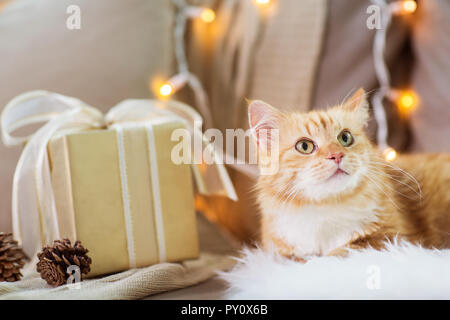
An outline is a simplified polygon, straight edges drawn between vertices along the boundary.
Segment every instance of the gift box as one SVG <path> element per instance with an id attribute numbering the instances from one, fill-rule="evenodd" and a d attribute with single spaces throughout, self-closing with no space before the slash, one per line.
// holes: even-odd
<path id="1" fill-rule="evenodd" d="M 175 262 L 198 257 L 199 251 L 194 202 L 193 180 L 203 194 L 223 194 L 236 200 L 235 191 L 223 165 L 216 162 L 212 164 L 173 161 L 173 149 L 180 142 L 172 139 L 172 133 L 178 129 L 183 129 L 193 136 L 201 136 L 202 144 L 201 118 L 193 109 L 181 103 L 146 100 L 126 100 L 111 109 L 106 116 L 77 99 L 40 91 L 23 94 L 12 100 L 2 113 L 2 139 L 8 146 L 26 142 L 14 176 L 12 216 L 14 235 L 31 258 L 46 244 L 50 244 L 57 239 L 68 238 L 73 241 L 80 240 L 92 259 L 90 277 L 163 262 Z M 30 136 L 14 137 L 10 133 L 19 127 L 37 122 L 48 121 L 44 126 Z"/>
<path id="2" fill-rule="evenodd" d="M 190 166 L 186 164 L 175 165 L 171 159 L 171 150 L 176 143 L 169 140 L 173 130 L 185 127 L 181 121 L 173 120 L 145 127 L 127 127 L 116 130 L 98 130 L 67 135 L 51 140 L 48 147 L 52 182 L 54 193 L 60 236 L 80 240 L 88 250 L 93 262 L 91 268 L 90 276 L 115 272 L 134 267 L 142 267 L 165 261 L 172 262 L 198 257 L 199 252 L 193 198 L 193 189 Z"/>

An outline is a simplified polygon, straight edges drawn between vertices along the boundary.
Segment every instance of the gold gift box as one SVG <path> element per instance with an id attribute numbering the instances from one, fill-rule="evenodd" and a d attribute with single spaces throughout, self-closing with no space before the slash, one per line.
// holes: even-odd
<path id="1" fill-rule="evenodd" d="M 175 165 L 171 160 L 171 151 L 176 142 L 171 141 L 172 130 L 186 126 L 182 121 L 175 120 L 151 124 L 152 137 L 149 136 L 147 127 L 123 127 L 120 138 L 116 129 L 96 130 L 69 134 L 53 138 L 48 145 L 48 153 L 57 214 L 60 237 L 77 238 L 87 248 L 92 259 L 90 276 L 112 273 L 135 267 L 143 267 L 165 261 L 174 262 L 199 257 L 198 237 L 194 207 L 193 188 L 190 165 L 186 164 Z M 153 137 L 153 145 L 148 141 Z M 124 187 L 127 191 L 124 197 Z"/>

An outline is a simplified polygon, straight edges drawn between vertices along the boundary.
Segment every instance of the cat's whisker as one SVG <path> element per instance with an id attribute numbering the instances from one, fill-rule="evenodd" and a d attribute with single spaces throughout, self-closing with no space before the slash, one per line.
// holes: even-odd
<path id="1" fill-rule="evenodd" d="M 322 169 L 324 170 L 316 171 L 310 176 L 310 180 L 314 180 L 313 181 L 317 180 L 318 177 L 324 176 L 324 174 L 328 171 L 330 170 Z"/>
<path id="2" fill-rule="evenodd" d="M 296 186 L 291 186 L 287 192 L 286 192 L 287 196 L 285 198 L 282 202 L 282 207 L 286 207 L 287 203 L 291 200 L 295 198 L 298 194 L 298 192 L 295 187 Z M 290 191 L 288 195 L 287 193 L 289 191 Z M 291 196 L 295 195 L 294 196 L 294 197 Z"/>
<path id="3" fill-rule="evenodd" d="M 298 190 L 297 190 L 294 188 L 292 188 L 292 190 L 286 199 L 285 202 L 286 203 L 294 199 L 297 194 L 298 194 Z"/>
<path id="4" fill-rule="evenodd" d="M 389 184 L 385 184 L 387 185 L 383 185 L 393 192 L 398 194 L 408 199 L 413 200 L 418 200 L 415 198 L 411 198 L 413 197 L 408 196 L 401 192 L 395 189 L 391 186 Z M 421 196 L 417 191 L 413 190 L 417 195 L 420 199 Z M 382 174 L 380 174 L 377 172 L 368 172 L 372 174 L 377 174 L 382 176 Z"/>
<path id="5" fill-rule="evenodd" d="M 360 96 L 356 96 L 353 98 L 347 100 L 348 96 L 353 92 L 355 88 L 352 88 L 347 94 L 344 98 L 339 105 L 347 104 L 351 104 L 356 101 L 361 100 L 361 98 Z M 372 91 L 364 92 L 363 97 L 365 99 L 367 99 L 370 93 L 374 92 L 376 90 L 370 90 Z"/>
<path id="6" fill-rule="evenodd" d="M 296 198 L 301 191 L 301 189 L 300 189 L 295 185 L 290 184 L 277 193 L 277 195 L 280 199 L 282 202 L 282 206 L 285 207 L 289 201 L 290 201 Z M 308 177 L 308 181 L 311 181 L 311 183 L 315 182 L 317 178 L 322 176 L 328 171 L 324 165 L 320 167 L 317 168 L 323 168 L 320 170 L 310 168 L 309 171 L 304 172 L 303 175 L 306 177 Z M 293 171 L 295 170 L 291 170 L 289 171 Z M 313 171 L 312 173 L 310 172 Z"/>
<path id="7" fill-rule="evenodd" d="M 395 178 L 395 177 L 399 178 L 402 176 L 398 176 L 387 173 L 382 170 L 376 170 L 374 169 L 379 169 L 378 167 L 369 165 L 367 167 L 369 171 L 383 176 L 387 178 L 395 181 L 407 187 L 412 191 L 416 193 L 420 198 L 422 198 L 422 194 L 420 189 L 416 190 L 410 185 L 405 182 L 402 181 Z"/>
<path id="8" fill-rule="evenodd" d="M 421 188 L 419 183 L 415 177 L 409 173 L 402 169 L 398 167 L 388 164 L 384 162 L 369 161 L 369 164 L 376 164 L 383 165 L 392 169 L 400 172 L 404 174 L 409 177 L 409 178 L 415 182 L 418 188 L 420 193 L 422 194 Z"/>
<path id="9" fill-rule="evenodd" d="M 345 101 L 349 98 L 353 91 L 354 93 L 355 89 L 354 86 L 352 89 L 347 92 L 349 93 L 347 93 L 339 104 L 339 105 L 343 105 Z"/>
<path id="10" fill-rule="evenodd" d="M 290 185 L 287 186 L 280 191 L 276 193 L 276 196 L 282 198 L 280 199 L 284 199 L 285 198 L 287 193 L 291 190 L 292 186 L 288 186 Z"/>
<path id="11" fill-rule="evenodd" d="M 420 196 L 422 196 L 422 195 L 419 189 L 415 189 L 414 187 L 407 183 L 401 180 L 396 179 L 399 178 L 403 177 L 402 176 L 398 176 L 387 173 L 383 171 L 378 170 L 369 167 L 368 170 L 379 175 L 383 176 L 396 182 L 406 187 L 415 193 Z"/>
<path id="12" fill-rule="evenodd" d="M 396 208 L 400 210 L 400 209 L 392 198 L 384 191 L 382 187 L 381 187 L 372 179 L 367 175 L 366 176 L 379 190 L 383 192 L 386 196 L 392 203 Z"/>
<path id="13" fill-rule="evenodd" d="M 283 188 L 279 193 L 278 191 L 278 195 L 282 201 L 284 207 L 287 202 L 290 196 L 293 192 L 294 191 L 296 186 L 292 182 L 292 180 L 290 180 L 287 184 L 285 188 Z M 294 180 L 295 182 L 295 179 Z"/>
<path id="14" fill-rule="evenodd" d="M 379 169 L 378 174 L 384 174 L 384 176 L 410 188 L 413 191 L 422 199 L 422 192 L 420 186 L 418 182 L 412 175 L 405 171 L 397 167 L 395 167 L 386 163 L 369 160 L 365 165 L 368 169 Z M 384 172 L 384 170 L 380 168 L 380 165 L 386 167 L 388 167 L 398 172 L 416 184 L 417 188 L 417 190 L 416 191 L 413 187 L 406 183 L 394 178 L 399 178 L 402 176 L 392 175 L 394 174 Z M 354 164 L 360 165 L 360 162 L 355 162 L 351 160 L 347 162 L 347 163 L 351 165 Z"/>
<path id="15" fill-rule="evenodd" d="M 395 202 L 383 189 L 380 185 L 376 183 L 374 179 L 373 179 L 368 175 L 366 174 L 365 176 L 379 189 L 383 192 L 397 209 L 399 209 Z M 388 186 L 390 190 L 398 193 L 411 200 L 415 200 L 410 198 L 409 197 L 402 193 L 397 190 L 395 190 Z M 359 161 L 355 159 L 355 161 L 350 160 L 348 163 L 351 164 L 357 165 L 361 165 L 361 161 Z M 372 170 L 369 168 L 367 168 L 370 174 L 371 173 L 376 173 L 380 175 L 379 172 L 376 172 Z"/>

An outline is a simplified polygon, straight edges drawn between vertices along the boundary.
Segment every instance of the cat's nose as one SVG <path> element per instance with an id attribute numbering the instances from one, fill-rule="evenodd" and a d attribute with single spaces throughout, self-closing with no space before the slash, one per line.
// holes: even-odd
<path id="1" fill-rule="evenodd" d="M 333 152 L 335 153 L 331 153 L 328 155 L 328 159 L 333 160 L 336 164 L 340 164 L 341 161 L 344 156 L 344 153 L 340 152 Z"/>

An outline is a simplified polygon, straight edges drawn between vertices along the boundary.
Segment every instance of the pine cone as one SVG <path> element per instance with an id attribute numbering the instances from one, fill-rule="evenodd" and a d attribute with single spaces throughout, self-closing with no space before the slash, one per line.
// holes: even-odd
<path id="1" fill-rule="evenodd" d="M 0 232 L 0 281 L 6 281 L 11 282 L 20 280 L 21 276 L 20 270 L 24 264 L 25 255 L 22 249 L 18 245 L 17 241 L 14 241 L 11 233 L 6 233 Z"/>
<path id="2" fill-rule="evenodd" d="M 71 265 L 77 265 L 80 269 L 81 276 L 88 274 L 90 270 L 91 258 L 86 255 L 88 250 L 83 247 L 80 241 L 76 241 L 72 247 L 71 243 L 69 239 L 64 239 L 62 240 L 55 240 L 52 246 L 45 246 L 42 251 L 38 255 L 39 261 L 37 264 L 37 270 L 41 276 L 49 285 L 58 286 L 65 284 L 70 275 L 67 271 L 67 268 Z"/>

